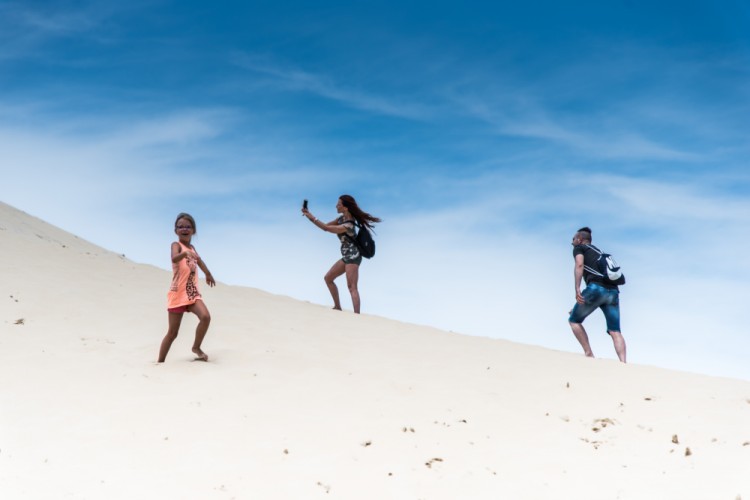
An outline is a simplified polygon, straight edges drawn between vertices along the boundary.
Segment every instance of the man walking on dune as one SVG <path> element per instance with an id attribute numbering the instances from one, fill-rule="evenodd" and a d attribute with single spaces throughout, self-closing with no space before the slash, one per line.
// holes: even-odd
<path id="1" fill-rule="evenodd" d="M 569 323 L 576 338 L 581 345 L 586 356 L 593 357 L 587 333 L 582 324 L 585 318 L 598 308 L 602 310 L 606 319 L 607 331 L 613 341 L 615 350 L 620 361 L 626 363 L 626 343 L 620 331 L 619 291 L 617 283 L 612 281 L 601 273 L 597 262 L 602 256 L 602 252 L 592 244 L 591 228 L 583 227 L 576 232 L 572 241 L 575 262 L 574 271 L 574 280 L 576 299 L 576 303 L 570 313 Z M 586 287 L 581 293 L 580 289 L 582 277 L 585 281 Z"/>

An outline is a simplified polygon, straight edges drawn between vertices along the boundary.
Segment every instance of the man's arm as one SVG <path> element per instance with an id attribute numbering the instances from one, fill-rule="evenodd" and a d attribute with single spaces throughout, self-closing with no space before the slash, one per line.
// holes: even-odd
<path id="1" fill-rule="evenodd" d="M 585 300 L 580 291 L 581 283 L 583 275 L 584 267 L 584 254 L 579 254 L 575 256 L 574 275 L 574 280 L 576 297 L 576 301 L 580 304 L 585 304 Z"/>

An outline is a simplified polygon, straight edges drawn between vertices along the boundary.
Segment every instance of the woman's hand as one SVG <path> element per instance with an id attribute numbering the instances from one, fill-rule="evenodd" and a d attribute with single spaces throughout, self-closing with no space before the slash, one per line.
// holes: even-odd
<path id="1" fill-rule="evenodd" d="M 311 214 L 309 210 L 305 208 L 304 208 L 300 211 L 302 211 L 303 215 L 307 217 L 310 221 L 314 221 L 315 219 L 315 217 Z"/>
<path id="2" fill-rule="evenodd" d="M 216 285 L 216 283 L 211 273 L 210 272 L 206 274 L 206 283 L 211 287 L 212 287 Z"/>

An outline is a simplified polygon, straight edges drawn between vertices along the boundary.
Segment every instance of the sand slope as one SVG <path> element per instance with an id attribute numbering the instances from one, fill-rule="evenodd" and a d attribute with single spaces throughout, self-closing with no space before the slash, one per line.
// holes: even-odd
<path id="1" fill-rule="evenodd" d="M 0 347 L 5 358 L 0 367 L 0 496 L 9 499 L 135 499 L 316 499 L 750 499 L 750 383 L 617 363 L 501 341 L 464 336 L 366 315 L 358 316 L 248 288 L 222 286 L 201 289 L 214 318 L 204 347 L 212 362 L 194 362 L 190 350 L 195 319 L 187 318 L 165 364 L 154 363 L 166 325 L 165 298 L 170 276 L 166 271 L 129 261 L 0 203 Z"/>

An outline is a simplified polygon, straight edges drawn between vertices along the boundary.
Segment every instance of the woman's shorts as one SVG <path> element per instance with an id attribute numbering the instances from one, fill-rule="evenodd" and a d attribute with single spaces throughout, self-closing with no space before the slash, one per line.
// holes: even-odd
<path id="1" fill-rule="evenodd" d="M 351 259 L 346 257 L 344 257 L 341 259 L 345 264 L 349 264 L 360 265 L 362 261 L 362 257 L 359 253 L 356 258 Z"/>
<path id="2" fill-rule="evenodd" d="M 185 306 L 180 306 L 173 308 L 168 308 L 168 312 L 171 313 L 185 313 L 189 312 L 189 305 L 183 305 Z"/>

